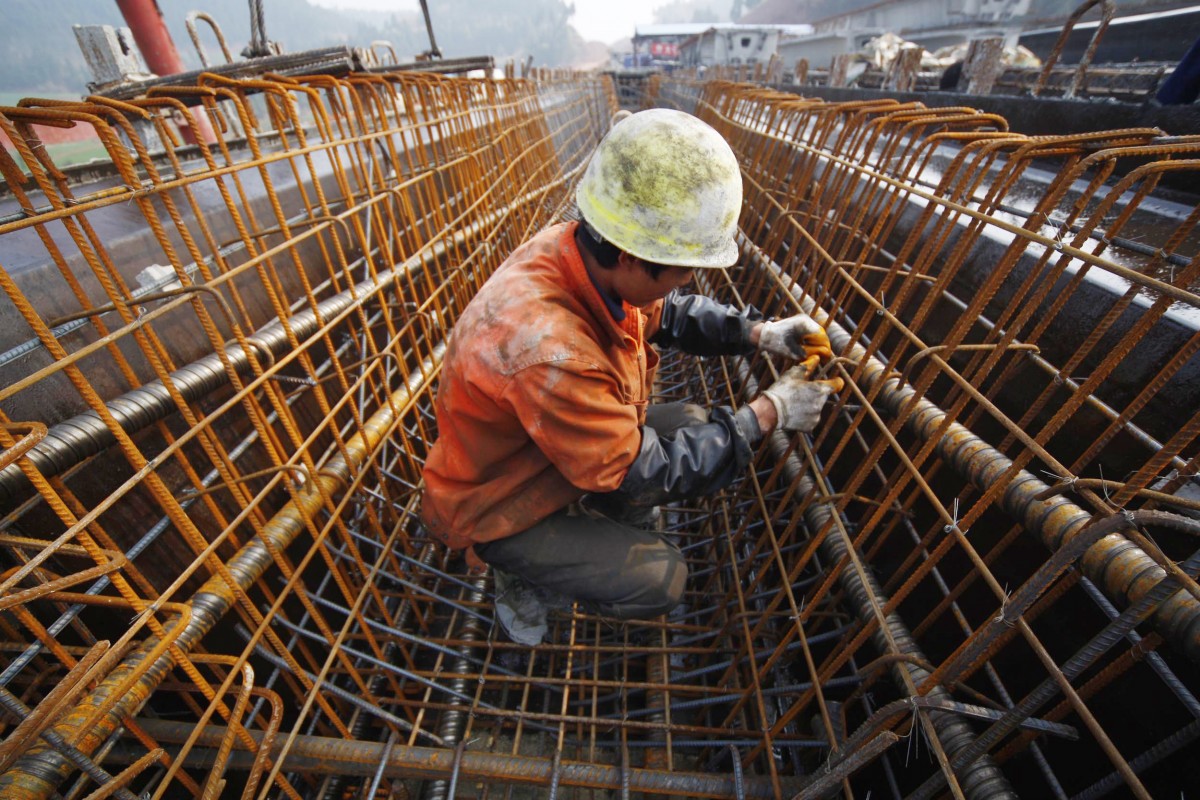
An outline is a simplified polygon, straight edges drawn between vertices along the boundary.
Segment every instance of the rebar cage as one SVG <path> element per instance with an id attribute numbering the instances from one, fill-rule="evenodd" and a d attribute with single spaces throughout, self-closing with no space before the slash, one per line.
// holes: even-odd
<path id="1" fill-rule="evenodd" d="M 698 797 L 1173 796 L 1197 786 L 1189 761 L 1200 733 L 1197 436 L 1200 426 L 1200 310 L 1195 199 L 1162 188 L 1196 173 L 1200 141 L 1143 129 L 1054 138 L 1019 136 L 994 114 L 883 101 L 829 104 L 741 83 L 647 80 L 645 102 L 691 110 L 721 130 L 742 162 L 745 188 L 740 267 L 703 273 L 696 290 L 779 317 L 804 309 L 828 326 L 845 388 L 812 436 L 769 436 L 748 475 L 724 493 L 665 509 L 663 525 L 691 562 L 686 602 L 665 618 L 616 624 L 576 607 L 554 613 L 547 643 L 530 650 L 495 637 L 492 582 L 425 537 L 417 521 L 422 460 L 437 431 L 431 408 L 447 335 L 474 292 L 521 240 L 573 212 L 573 186 L 618 104 L 608 78 L 540 72 L 531 80 L 485 81 L 402 73 L 237 81 L 208 74 L 194 87 L 158 89 L 138 101 L 27 102 L 0 110 L 7 194 L 0 201 L 0 486 L 3 550 L 0 797 L 626 797 L 632 792 Z M 764 357 L 703 359 L 666 354 L 655 397 L 739 406 L 788 366 Z M 53 164 L 39 132 L 64 125 L 90 128 L 111 161 L 86 180 Z M 188 145 L 178 137 L 180 119 L 206 114 L 217 140 Z"/>

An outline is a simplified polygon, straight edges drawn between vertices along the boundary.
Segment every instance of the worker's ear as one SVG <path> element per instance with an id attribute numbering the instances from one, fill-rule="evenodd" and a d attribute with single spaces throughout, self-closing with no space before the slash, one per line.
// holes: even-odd
<path id="1" fill-rule="evenodd" d="M 623 269 L 641 269 L 641 260 L 625 251 L 621 251 L 618 256 L 616 267 Z"/>

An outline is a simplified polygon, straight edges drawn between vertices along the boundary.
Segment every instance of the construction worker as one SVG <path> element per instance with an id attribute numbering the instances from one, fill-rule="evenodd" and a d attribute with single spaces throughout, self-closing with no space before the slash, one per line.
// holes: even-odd
<path id="1" fill-rule="evenodd" d="M 439 436 L 427 458 L 422 519 L 429 532 L 452 548 L 465 549 L 472 568 L 492 567 L 497 589 L 497 617 L 513 641 L 536 645 L 545 633 L 546 606 L 577 601 L 594 613 L 625 619 L 657 617 L 680 603 L 687 575 L 685 559 L 675 544 L 654 528 L 656 505 L 714 493 L 745 472 L 755 445 L 771 430 L 811 431 L 829 394 L 841 390 L 841 381 L 808 379 L 818 363 L 833 356 L 826 332 L 805 313 L 768 323 L 752 308 L 740 311 L 702 296 L 680 294 L 695 270 L 732 266 L 739 256 L 734 236 L 741 205 L 741 177 L 735 155 L 717 131 L 687 113 L 650 109 L 618 122 L 598 146 L 576 191 L 581 221 L 551 226 L 517 248 L 467 305 L 450 336 L 436 401 Z M 800 362 L 739 411 L 682 404 L 648 405 L 659 356 L 652 344 L 698 355 L 749 354 L 757 349 Z"/>

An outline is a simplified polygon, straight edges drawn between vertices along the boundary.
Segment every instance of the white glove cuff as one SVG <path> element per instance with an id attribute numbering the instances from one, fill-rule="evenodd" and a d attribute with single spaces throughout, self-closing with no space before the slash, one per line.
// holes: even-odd
<path id="1" fill-rule="evenodd" d="M 768 398 L 774 407 L 777 415 L 776 428 L 782 430 L 786 428 L 786 417 L 784 405 L 779 397 L 774 393 L 769 390 L 764 392 L 764 396 Z"/>

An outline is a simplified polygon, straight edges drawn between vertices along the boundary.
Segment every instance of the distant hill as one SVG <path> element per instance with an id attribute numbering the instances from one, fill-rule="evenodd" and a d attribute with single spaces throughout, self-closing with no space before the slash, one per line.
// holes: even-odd
<path id="1" fill-rule="evenodd" d="M 59 91 L 84 93 L 90 76 L 71 29 L 74 24 L 105 24 L 120 26 L 125 25 L 113 0 L 8 0 L 4 3 L 5 23 L 0 29 L 0 51 L 3 55 L 4 69 L 0 71 L 0 90 L 52 92 Z M 341 43 L 370 43 L 388 17 L 384 14 L 348 13 L 314 7 L 305 0 L 266 0 L 266 30 L 269 38 L 281 42 L 289 52 Z M 246 0 L 157 0 L 184 62 L 194 69 L 201 66 L 183 22 L 189 10 L 204 9 L 220 23 L 231 51 L 236 58 L 249 39 L 249 14 Z M 201 25 L 201 38 L 212 62 L 221 60 L 219 49 L 206 26 Z"/>
<path id="2" fill-rule="evenodd" d="M 125 25 L 113 0 L 4 0 L 4 24 L 0 26 L 0 48 L 4 67 L 0 72 L 0 91 L 22 94 L 84 93 L 90 76 L 71 29 L 74 24 Z M 493 55 L 502 60 L 533 55 L 536 65 L 555 66 L 574 63 L 585 51 L 583 41 L 568 23 L 572 8 L 562 0 L 438 0 L 431 2 L 434 28 L 439 45 L 446 56 Z M 391 40 L 402 60 L 429 47 L 420 12 L 384 13 L 339 11 L 312 6 L 307 0 L 265 0 L 267 37 L 291 52 L 340 44 L 365 46 L 378 39 Z M 220 23 L 232 53 L 237 58 L 249 39 L 249 14 L 246 0 L 157 0 L 184 62 L 194 69 L 201 66 L 183 22 L 189 10 L 202 9 Z M 200 25 L 201 39 L 211 62 L 221 61 L 220 51 L 206 25 Z"/>
<path id="3" fill-rule="evenodd" d="M 584 42 L 569 22 L 574 7 L 563 0 L 431 0 L 429 4 L 437 43 L 446 57 L 493 55 L 499 63 L 509 59 L 521 61 L 532 54 L 536 66 L 557 66 L 574 64 L 583 51 Z M 414 52 L 428 47 L 423 24 L 418 29 L 394 19 L 383 26 L 382 37 L 393 42 L 399 52 Z"/>

